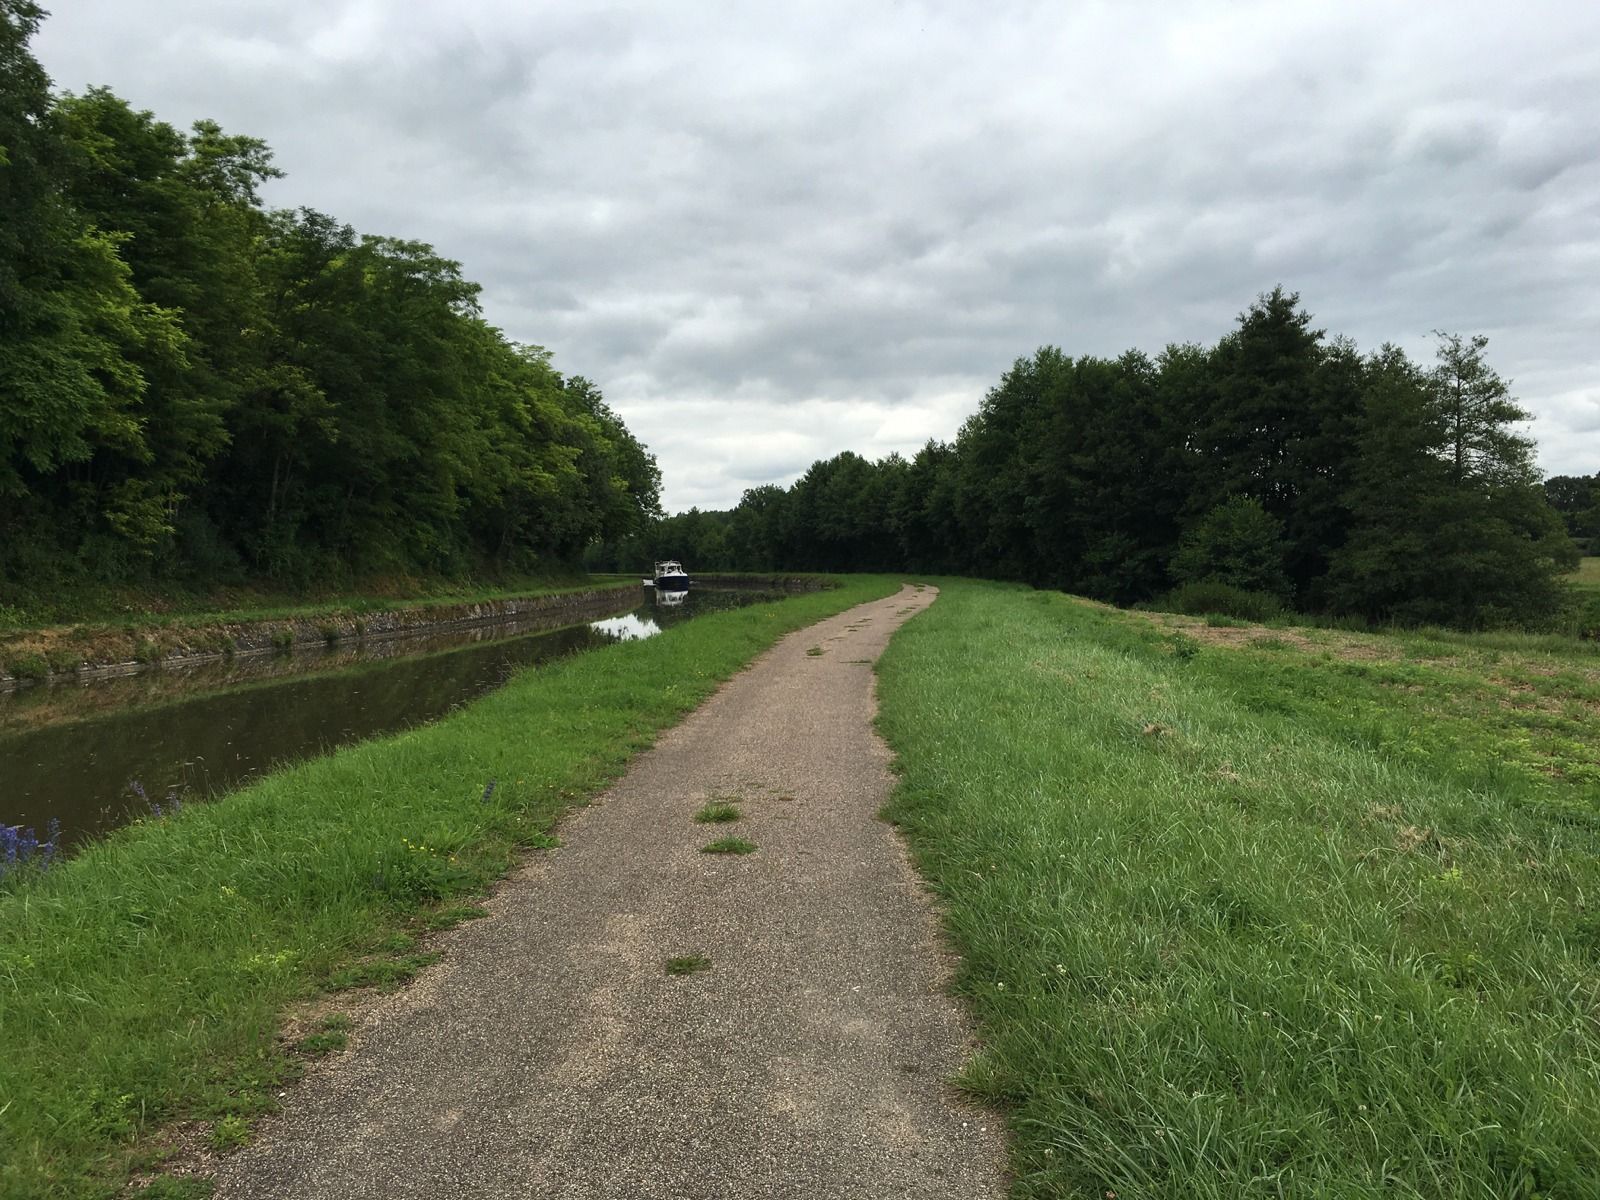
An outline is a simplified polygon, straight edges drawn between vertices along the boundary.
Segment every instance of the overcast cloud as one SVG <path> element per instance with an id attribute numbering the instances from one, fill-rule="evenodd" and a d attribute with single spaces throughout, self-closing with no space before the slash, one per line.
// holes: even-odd
<path id="1" fill-rule="evenodd" d="M 1600 471 L 1600 8 L 1596 3 L 1064 3 L 542 4 L 516 0 L 391 3 L 350 0 L 59 0 L 34 48 L 61 89 L 100 83 L 179 126 L 205 116 L 268 140 L 289 177 L 268 189 L 272 204 L 321 208 L 365 231 L 428 240 L 483 284 L 486 315 L 514 338 L 549 346 L 561 370 L 590 376 L 662 463 L 668 509 L 731 506 L 748 485 L 789 481 L 814 459 L 849 448 L 874 456 L 952 435 L 1011 361 L 1047 342 L 1084 354 L 1216 339 L 1255 295 L 1279 282 L 1298 292 L 1321 326 L 1371 349 L 1389 339 L 1431 358 L 1430 329 L 1488 333 L 1492 361 L 1532 411 L 1542 464 L 1551 473 Z"/>

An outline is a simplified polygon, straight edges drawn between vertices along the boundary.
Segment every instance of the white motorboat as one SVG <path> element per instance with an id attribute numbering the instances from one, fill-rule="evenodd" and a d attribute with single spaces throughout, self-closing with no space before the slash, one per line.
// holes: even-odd
<path id="1" fill-rule="evenodd" d="M 660 591 L 687 591 L 691 581 L 683 566 L 677 560 L 666 560 L 655 563 L 652 585 Z"/>

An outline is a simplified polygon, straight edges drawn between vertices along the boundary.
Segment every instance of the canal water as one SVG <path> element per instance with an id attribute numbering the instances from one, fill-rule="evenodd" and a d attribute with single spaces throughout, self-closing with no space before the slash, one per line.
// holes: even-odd
<path id="1" fill-rule="evenodd" d="M 62 847 L 81 844 L 178 797 L 184 802 L 213 797 L 273 769 L 338 747 L 437 718 L 497 687 L 521 668 L 599 646 L 646 637 L 698 615 L 774 598 L 771 592 L 698 589 L 680 598 L 629 595 L 603 619 L 557 629 L 514 622 L 296 653 L 0 694 L 0 824 L 35 828 L 42 838 L 51 820 L 60 821 Z"/>

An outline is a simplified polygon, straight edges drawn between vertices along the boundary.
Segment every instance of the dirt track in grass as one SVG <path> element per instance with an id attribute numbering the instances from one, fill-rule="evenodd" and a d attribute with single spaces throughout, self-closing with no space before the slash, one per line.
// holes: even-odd
<path id="1" fill-rule="evenodd" d="M 966 1022 L 943 986 L 948 967 L 935 913 L 895 835 L 875 815 L 892 787 L 888 752 L 874 732 L 873 663 L 896 628 L 935 599 L 936 591 L 907 589 L 788 636 L 635 762 L 625 778 L 562 827 L 562 847 L 537 855 L 487 903 L 491 915 L 442 938 L 443 963 L 359 1015 L 350 1046 L 286 1096 L 283 1113 L 261 1127 L 257 1142 L 219 1165 L 219 1197 L 873 1197 L 984 1197 L 1004 1194 L 1004 1138 L 994 1114 L 965 1105 L 942 1081 L 971 1051 Z M 698 824 L 694 814 L 716 800 L 737 805 L 737 821 Z M 731 835 L 756 844 L 752 854 L 702 853 L 702 846 Z M 668 959 L 708 958 L 709 969 L 670 975 Z"/>

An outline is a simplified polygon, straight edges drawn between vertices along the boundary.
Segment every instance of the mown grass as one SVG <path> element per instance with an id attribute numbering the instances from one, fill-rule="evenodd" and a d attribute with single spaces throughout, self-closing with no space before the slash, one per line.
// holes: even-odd
<path id="1" fill-rule="evenodd" d="M 1173 631 L 1171 638 L 1221 640 L 1230 653 L 1208 657 L 1203 673 L 1236 692 L 1242 704 L 1294 715 L 1427 769 L 1457 772 L 1472 786 L 1510 795 L 1533 789 L 1527 802 L 1600 811 L 1600 762 L 1592 748 L 1600 730 L 1600 644 L 1545 635 L 1492 632 L 1472 634 L 1437 629 L 1401 630 L 1384 635 L 1236 623 L 1229 634 L 1198 628 L 1192 619 L 1157 613 L 1148 619 Z"/>
<path id="2" fill-rule="evenodd" d="M 646 641 L 609 647 L 539 667 L 446 720 L 282 771 L 221 801 L 123 829 L 50 872 L 0 893 L 0 1194 L 11 1200 L 115 1196 L 130 1170 L 148 1168 L 162 1153 L 155 1131 L 178 1118 L 210 1120 L 220 1139 L 235 1144 L 300 1067 L 301 1057 L 277 1037 L 285 1007 L 332 987 L 394 985 L 429 961 L 412 933 L 476 914 L 461 903 L 504 871 L 522 846 L 550 844 L 548 830 L 564 808 L 601 788 L 640 749 L 779 636 L 897 587 L 885 578 L 855 578 L 835 590 L 700 617 Z"/>
<path id="3" fill-rule="evenodd" d="M 1578 570 L 1567 578 L 1573 586 L 1588 592 L 1600 592 L 1600 556 L 1589 556 L 1581 560 Z"/>
<path id="4" fill-rule="evenodd" d="M 1493 645 L 1467 655 L 1458 642 L 1397 645 L 1394 665 L 1338 658 L 1280 635 L 1276 647 L 1185 646 L 1149 618 L 1012 587 L 950 582 L 937 604 L 899 632 L 880 664 L 881 722 L 903 777 L 890 808 L 942 902 L 962 960 L 957 985 L 978 1016 L 985 1048 L 962 1075 L 966 1087 L 1007 1107 L 1014 1136 L 1015 1194 L 1027 1197 L 1584 1197 L 1600 1195 L 1600 810 L 1590 772 L 1600 725 L 1587 691 L 1572 700 L 1573 736 L 1520 759 L 1504 753 L 1522 735 L 1499 720 L 1520 693 L 1500 677 L 1552 669 L 1538 655 L 1510 664 Z M 1588 658 L 1562 668 L 1572 688 L 1592 686 Z"/>

